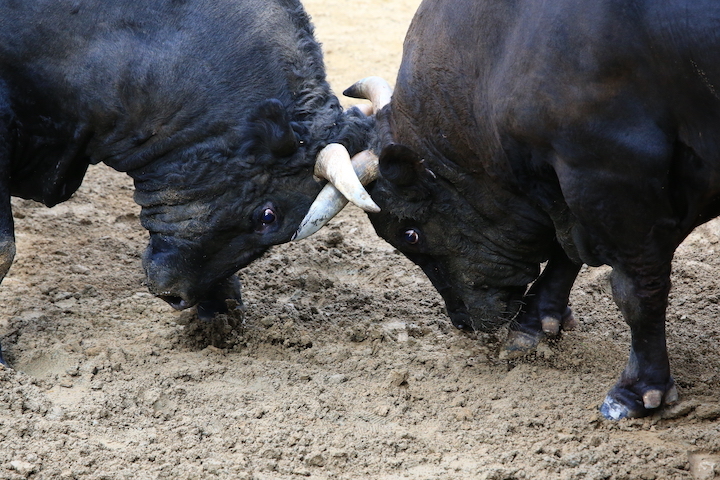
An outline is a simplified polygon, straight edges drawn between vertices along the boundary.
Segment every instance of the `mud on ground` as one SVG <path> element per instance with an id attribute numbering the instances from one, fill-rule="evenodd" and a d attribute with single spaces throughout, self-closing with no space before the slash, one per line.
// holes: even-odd
<path id="1" fill-rule="evenodd" d="M 606 269 L 584 268 L 570 298 L 581 327 L 551 345 L 542 345 L 537 355 L 511 363 L 498 360 L 499 337 L 461 333 L 451 327 L 440 298 L 420 271 L 376 236 L 362 212 L 350 207 L 327 229 L 299 244 L 280 246 L 242 272 L 246 314 L 224 319 L 223 328 L 210 331 L 188 312 L 178 313 L 147 293 L 139 261 L 148 236 L 139 225 L 130 179 L 105 167 L 92 167 L 82 188 L 71 200 L 52 209 L 24 200 L 13 200 L 18 240 L 18 257 L 0 291 L 0 339 L 14 370 L 0 368 L 0 479 L 449 479 L 705 479 L 720 475 L 720 292 L 718 288 L 720 225 L 716 220 L 698 229 L 677 252 L 668 320 L 669 353 L 682 398 L 678 406 L 651 418 L 610 422 L 600 417 L 596 409 L 622 368 L 628 351 L 628 331 L 610 297 Z M 326 52 L 331 83 L 338 92 L 363 75 L 379 74 L 393 80 L 399 63 L 402 38 L 418 1 L 340 0 L 306 0 Z"/>

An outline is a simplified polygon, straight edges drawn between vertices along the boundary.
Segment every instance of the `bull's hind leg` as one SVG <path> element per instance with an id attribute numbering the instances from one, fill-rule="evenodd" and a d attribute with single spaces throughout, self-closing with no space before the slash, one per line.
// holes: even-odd
<path id="1" fill-rule="evenodd" d="M 606 202 L 604 211 L 598 210 L 594 218 L 602 218 L 604 222 L 586 223 L 589 238 L 594 239 L 594 251 L 603 254 L 605 262 L 614 268 L 611 278 L 614 300 L 631 330 L 631 346 L 628 361 L 618 381 L 605 398 L 600 410 L 606 418 L 616 420 L 627 417 L 643 417 L 664 405 L 677 401 L 677 393 L 671 374 L 666 346 L 665 327 L 673 252 L 683 236 L 678 224 L 664 209 L 663 198 L 651 188 L 642 189 L 643 183 L 638 180 L 636 191 L 644 196 L 639 199 L 631 197 L 628 204 L 613 205 Z M 605 191 L 609 197 L 623 199 L 622 195 L 607 185 Z M 645 181 L 645 185 L 653 186 L 662 183 Z M 585 192 L 590 190 L 586 182 Z M 643 206 L 644 201 L 652 204 Z M 634 210 L 627 205 L 635 205 Z"/>
<path id="2" fill-rule="evenodd" d="M 12 117 L 10 108 L 3 95 L 2 87 L 0 84 L 0 281 L 5 277 L 13 261 L 15 254 L 14 224 L 11 210 L 10 197 L 10 156 L 9 127 Z M 2 350 L 0 345 L 0 363 L 7 365 L 2 355 Z"/>
<path id="3" fill-rule="evenodd" d="M 608 394 L 601 407 L 601 412 L 609 419 L 644 416 L 665 404 L 675 402 L 677 395 L 670 372 L 665 335 L 665 314 L 670 286 L 671 263 L 675 249 L 687 233 L 687 226 L 683 226 L 689 208 L 688 199 L 681 199 L 683 193 L 672 179 L 677 159 L 672 138 L 658 128 L 658 122 L 651 116 L 636 115 L 628 125 L 628 117 L 615 118 L 615 113 L 631 106 L 604 106 L 609 114 L 604 124 L 602 118 L 594 118 L 592 123 L 575 125 L 573 136 L 556 142 L 561 151 L 551 158 L 566 204 L 577 220 L 572 230 L 572 237 L 582 259 L 593 265 L 608 264 L 613 268 L 612 282 L 614 299 L 630 329 L 632 338 L 629 359 L 618 381 Z M 633 105 L 638 113 L 642 105 Z"/>
<path id="4" fill-rule="evenodd" d="M 570 260 L 560 246 L 556 245 L 546 266 L 539 278 L 533 284 L 524 298 L 525 304 L 519 316 L 512 325 L 507 339 L 505 343 L 503 357 L 508 359 L 520 357 L 534 351 L 541 339 L 547 336 L 553 337 L 558 335 L 561 330 L 570 330 L 576 327 L 576 322 L 568 305 L 570 291 L 581 266 L 574 263 Z"/>

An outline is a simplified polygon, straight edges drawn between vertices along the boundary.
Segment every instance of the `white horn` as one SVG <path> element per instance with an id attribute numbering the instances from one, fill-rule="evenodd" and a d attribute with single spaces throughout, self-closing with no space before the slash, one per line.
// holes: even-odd
<path id="1" fill-rule="evenodd" d="M 315 233 L 342 210 L 348 204 L 348 199 L 336 188 L 329 182 L 318 195 L 292 238 L 292 241 L 301 240 Z M 379 176 L 378 169 L 378 157 L 368 150 L 359 153 L 352 158 L 352 166 L 357 177 L 363 185 L 369 184 Z"/>
<path id="2" fill-rule="evenodd" d="M 361 113 L 367 117 L 371 116 L 374 112 L 373 111 L 373 106 L 369 104 L 357 104 L 352 106 L 358 109 L 359 109 Z"/>
<path id="3" fill-rule="evenodd" d="M 354 98 L 361 98 L 370 100 L 372 104 L 373 113 L 377 113 L 381 109 L 390 102 L 393 91 L 387 82 L 380 77 L 374 76 L 369 76 L 357 82 L 343 92 L 344 95 Z"/>
<path id="4" fill-rule="evenodd" d="M 353 169 L 349 154 L 344 146 L 340 144 L 330 144 L 321 150 L 317 157 L 315 165 L 314 174 L 318 177 L 326 179 L 332 184 L 350 201 L 367 212 L 379 212 L 380 208 L 374 203 L 370 196 L 364 188 Z"/>

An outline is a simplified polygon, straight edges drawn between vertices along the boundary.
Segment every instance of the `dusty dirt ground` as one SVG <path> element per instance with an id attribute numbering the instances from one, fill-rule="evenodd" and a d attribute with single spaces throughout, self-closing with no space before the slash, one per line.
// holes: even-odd
<path id="1" fill-rule="evenodd" d="M 278 247 L 241 273 L 247 310 L 239 326 L 220 336 L 210 334 L 189 312 L 179 313 L 147 293 L 139 260 L 148 236 L 138 223 L 130 179 L 103 166 L 91 168 L 83 187 L 71 200 L 52 209 L 14 199 L 19 254 L 0 291 L 0 340 L 14 369 L 0 369 L 0 479 L 401 479 L 706 479 L 720 476 L 720 283 L 720 223 L 715 221 L 698 229 L 677 252 L 668 327 L 671 361 L 681 393 L 681 404 L 651 418 L 610 422 L 600 417 L 596 409 L 623 366 L 628 350 L 628 333 L 610 297 L 606 269 L 584 269 L 570 299 L 581 327 L 527 359 L 509 363 L 498 359 L 499 336 L 463 334 L 451 327 L 438 295 L 420 271 L 378 238 L 360 210 L 348 208 L 330 227 L 304 242 Z M 338 93 L 356 79 L 378 73 L 393 81 L 400 59 L 402 39 L 418 0 L 305 0 L 325 49 L 331 84 Z"/>

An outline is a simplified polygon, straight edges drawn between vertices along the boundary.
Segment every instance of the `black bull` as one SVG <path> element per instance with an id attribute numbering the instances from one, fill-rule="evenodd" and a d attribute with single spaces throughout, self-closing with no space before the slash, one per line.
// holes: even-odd
<path id="1" fill-rule="evenodd" d="M 0 279 L 8 272 L 16 250 L 10 196 L 32 199 L 51 206 L 68 199 L 80 185 L 89 164 L 104 163 L 133 177 L 136 187 L 135 200 L 142 206 L 141 223 L 151 232 L 150 243 L 143 260 L 150 290 L 180 309 L 199 303 L 199 313 L 210 315 L 225 308 L 225 299 L 241 300 L 235 272 L 263 253 L 269 246 L 287 241 L 322 185 L 312 175 L 316 153 L 329 142 L 343 143 L 352 154 L 368 142 L 369 120 L 355 110 L 345 114 L 326 82 L 320 46 L 314 39 L 310 21 L 297 0 L 113 0 L 60 0 L 47 2 L 0 0 Z"/>
<path id="2" fill-rule="evenodd" d="M 612 266 L 613 296 L 632 332 L 629 362 L 601 408 L 606 417 L 643 416 L 678 398 L 666 351 L 665 322 L 673 254 L 680 242 L 698 225 L 720 214 L 720 3 L 712 1 L 681 2 L 665 1 L 593 0 L 512 1 L 426 0 L 418 10 L 405 40 L 402 62 L 391 103 L 376 116 L 385 133 L 378 150 L 381 177 L 368 189 L 383 212 L 369 215 L 378 233 L 423 268 L 445 299 L 451 319 L 457 326 L 488 330 L 501 321 L 513 320 L 506 352 L 511 355 L 533 349 L 543 335 L 554 335 L 573 320 L 567 306 L 570 289 L 582 264 Z M 541 262 L 549 262 L 539 277 Z"/>

